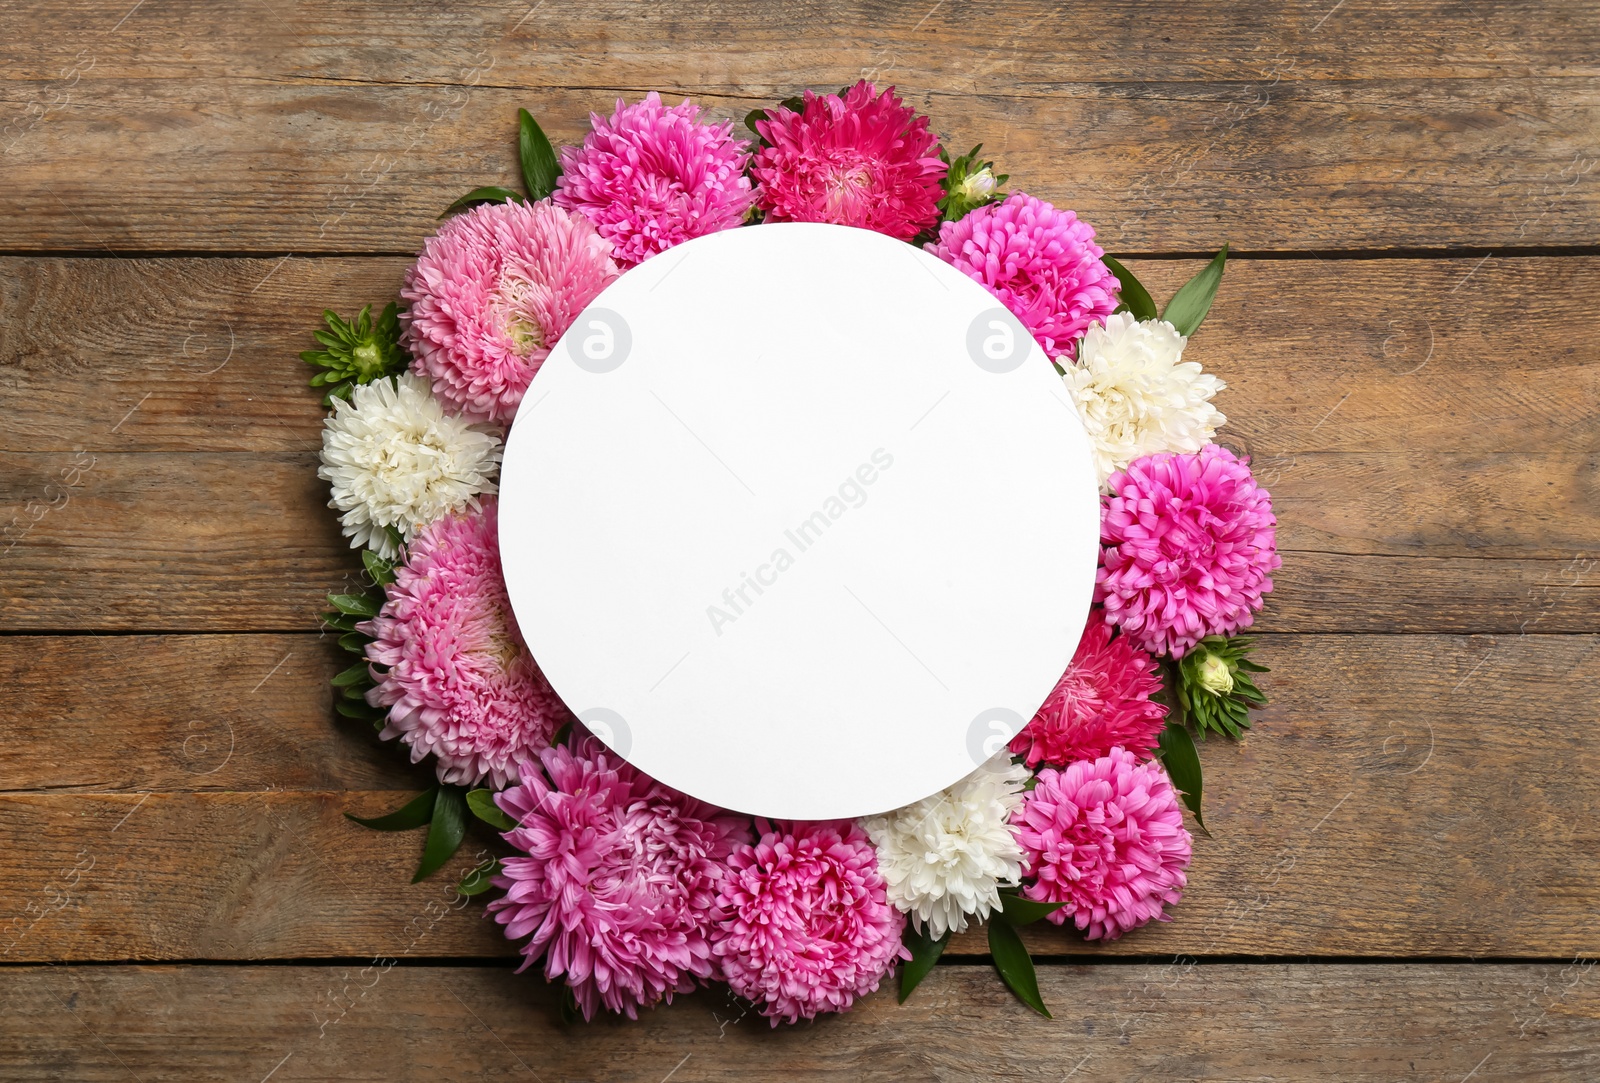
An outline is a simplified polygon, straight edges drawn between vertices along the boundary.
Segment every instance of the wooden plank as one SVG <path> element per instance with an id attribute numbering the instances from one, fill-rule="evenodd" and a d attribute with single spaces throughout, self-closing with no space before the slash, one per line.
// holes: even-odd
<path id="1" fill-rule="evenodd" d="M 118 0 L 79 0 L 34 12 L 0 43 L 0 67 L 14 80 L 67 80 L 61 65 L 72 60 L 97 77 L 148 80 L 226 71 L 240 78 L 393 83 L 434 82 L 493 60 L 481 81 L 519 87 L 623 86 L 729 91 L 742 88 L 781 98 L 800 86 L 834 87 L 864 75 L 973 92 L 989 87 L 1025 92 L 1056 83 L 1064 71 L 1086 80 L 1148 82 L 1441 77 L 1507 79 L 1539 75 L 1588 76 L 1600 72 L 1600 31 L 1581 4 L 1521 4 L 1471 11 L 1440 0 L 1379 0 L 1350 12 L 1333 3 L 1202 5 L 1166 13 L 1157 25 L 1137 0 L 1109 0 L 1096 8 L 1093 35 L 1042 0 L 984 1 L 925 9 L 882 0 L 856 0 L 821 11 L 816 5 L 733 0 L 702 6 L 675 0 L 642 8 L 625 0 L 601 0 L 529 10 L 482 0 L 452 4 L 448 10 L 413 0 L 360 0 L 316 9 L 314 19 L 290 8 L 267 20 L 249 3 L 172 0 L 132 13 Z"/>
<path id="2" fill-rule="evenodd" d="M 1264 62 L 1262 78 L 1241 82 L 1064 82 L 1058 61 L 1029 74 L 1030 90 L 1012 93 L 906 80 L 902 88 L 954 147 L 983 143 L 1020 187 L 1077 210 L 1110 248 L 1134 252 L 1201 252 L 1227 241 L 1246 251 L 1594 245 L 1600 188 L 1589 179 L 1600 122 L 1600 90 L 1593 80 L 1540 77 L 1501 80 L 1372 78 L 1280 81 L 1286 59 Z M 316 252 L 414 250 L 450 201 L 477 184 L 514 184 L 513 117 L 518 106 L 536 111 L 555 142 L 578 141 L 589 114 L 638 89 L 524 89 L 488 84 L 477 58 L 462 68 L 459 53 L 419 85 L 252 80 L 209 67 L 182 79 L 107 78 L 82 70 L 67 90 L 60 80 L 11 83 L 21 127 L 7 145 L 8 183 L 0 191 L 0 247 L 6 250 Z M 697 96 L 714 116 L 735 120 L 774 97 L 740 88 Z M 851 71 L 873 66 L 873 52 L 857 47 L 845 62 Z"/>
<path id="3" fill-rule="evenodd" d="M 1559 957 L 1600 950 L 1592 915 L 1600 905 L 1600 840 L 1590 811 L 1600 802 L 1600 754 L 1586 723 L 1600 690 L 1600 636 L 1269 636 L 1262 649 L 1271 704 L 1246 742 L 1204 744 L 1208 838 L 1197 837 L 1189 887 L 1172 920 L 1097 948 L 1047 924 L 1028 929 L 1028 942 L 1039 953 Z M 143 637 L 118 637 L 128 647 L 107 654 L 98 644 L 32 661 L 14 653 L 23 701 L 0 706 L 5 731 L 16 732 L 13 713 L 62 718 L 60 727 L 24 729 L 28 759 L 7 760 L 0 799 L 0 836 L 21 841 L 0 851 L 0 925 L 0 957 L 18 960 L 354 957 L 389 951 L 417 911 L 450 894 L 450 877 L 408 885 L 422 838 L 365 831 L 342 818 L 399 807 L 407 793 L 322 790 L 360 781 L 397 752 L 304 707 L 317 673 L 283 667 L 264 688 L 277 689 L 239 733 L 231 779 L 258 792 L 196 792 L 211 783 L 185 772 L 173 747 L 191 714 L 208 719 L 195 677 L 211 637 L 173 638 L 152 651 L 150 689 L 102 703 L 124 732 L 97 750 L 72 685 L 46 683 L 61 667 L 112 666 L 141 648 Z M 471 909 L 438 924 L 411 952 L 421 957 L 502 954 L 510 949 Z M 228 704 L 269 666 L 281 637 L 234 637 L 251 668 L 212 700 Z M 158 792 L 59 792 L 98 778 L 164 787 Z M 334 750 L 320 776 L 301 761 L 318 750 Z M 951 950 L 981 954 L 983 937 L 968 934 Z"/>
<path id="4" fill-rule="evenodd" d="M 1600 370 L 1581 297 L 1600 282 L 1600 259 L 1515 259 L 1361 262 L 1240 261 L 1192 354 L 1232 384 L 1220 400 L 1232 420 L 1222 437 L 1254 455 L 1259 476 L 1275 492 L 1289 560 L 1262 626 L 1276 631 L 1593 629 L 1596 452 L 1600 450 Z M 7 470 L 0 485 L 6 572 L 0 623 L 11 629 L 310 629 L 322 595 L 353 569 L 313 473 L 321 410 L 295 356 L 325 304 L 347 311 L 394 294 L 404 260 L 149 261 L 5 260 L 0 409 L 9 418 Z M 1139 263 L 1159 294 L 1170 291 L 1198 266 L 1191 261 Z M 1369 605 L 1378 592 L 1393 596 L 1381 610 Z"/>
<path id="5" fill-rule="evenodd" d="M 36 968 L 14 970 L 5 985 L 0 1067 L 15 1082 L 238 1079 L 375 1081 L 502 1078 L 713 1081 L 851 1079 L 865 1083 L 967 1079 L 1121 1081 L 1136 1079 L 1324 1080 L 1383 1083 L 1396 1079 L 1541 1081 L 1589 1079 L 1600 1073 L 1600 999 L 1590 963 L 1369 965 L 1234 964 L 1214 965 L 1053 966 L 1042 969 L 1039 982 L 1056 1018 L 1037 1017 L 1008 996 L 985 966 L 939 966 L 905 1006 L 882 990 L 843 1015 L 776 1031 L 712 992 L 698 993 L 640 1018 L 565 1027 L 556 1021 L 552 991 L 535 978 L 501 969 L 391 966 L 381 959 L 347 966 Z"/>
<path id="6" fill-rule="evenodd" d="M 413 769 L 365 728 L 334 715 L 329 679 L 352 661 L 327 636 L 293 635 L 101 636 L 0 636 L 0 683 L 7 691 L 0 713 L 8 739 L 0 745 L 0 792 L 30 790 L 112 792 L 149 791 L 398 790 L 431 782 L 423 769 Z"/>
<path id="7" fill-rule="evenodd" d="M 314 453 L 86 453 L 0 454 L 0 508 L 11 508 L 3 528 L 0 628 L 12 630 L 299 630 L 315 628 L 324 593 L 342 587 L 360 569 L 325 502 Z M 1351 454 L 1304 453 L 1268 479 L 1280 520 L 1279 543 L 1287 561 L 1261 622 L 1263 630 L 1522 630 L 1593 630 L 1596 558 L 1589 556 L 1600 528 L 1593 453 Z M 1372 600 L 1411 590 L 1422 595 L 1392 609 Z"/>
<path id="8" fill-rule="evenodd" d="M 1254 452 L 1264 472 L 1285 470 L 1301 452 L 1377 453 L 1596 450 L 1600 445 L 1600 353 L 1584 298 L 1600 290 L 1600 258 L 1553 258 L 1342 261 L 1233 260 L 1212 314 L 1186 353 L 1230 384 L 1217 401 L 1230 419 L 1223 436 Z M 0 414 L 8 418 L 0 449 L 11 451 L 303 451 L 316 449 L 323 410 L 304 382 L 311 371 L 297 359 L 327 307 L 352 316 L 362 305 L 394 299 L 409 261 L 405 258 L 260 260 L 4 258 L 0 264 Z M 1146 261 L 1132 266 L 1163 299 L 1201 267 L 1197 261 Z"/>

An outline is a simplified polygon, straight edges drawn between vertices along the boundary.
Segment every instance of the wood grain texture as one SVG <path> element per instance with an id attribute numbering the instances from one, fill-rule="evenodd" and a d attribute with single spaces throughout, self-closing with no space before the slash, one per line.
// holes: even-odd
<path id="1" fill-rule="evenodd" d="M 718 116 L 733 119 L 808 85 L 832 88 L 865 75 L 897 84 L 957 148 L 982 141 L 1024 188 L 1075 207 L 1114 249 L 1200 252 L 1227 240 L 1246 251 L 1595 244 L 1600 193 L 1591 180 L 1600 122 L 1593 72 L 1594 20 L 1505 9 L 1486 19 L 1441 2 L 1338 11 L 1336 5 L 1171 14 L 1155 47 L 1148 12 L 1131 1 L 1094 14 L 1095 32 L 1039 0 L 986 6 L 806 5 L 585 5 L 562 13 L 481 7 L 462 13 L 415 3 L 262 11 L 258 4 L 177 4 L 136 11 L 71 7 L 55 17 L 12 19 L 1 131 L 10 183 L 0 190 L 0 246 L 7 249 L 299 251 L 410 250 L 462 190 L 511 178 L 514 109 L 532 108 L 559 142 L 580 139 L 587 114 L 652 87 L 693 93 Z"/>
<path id="2" fill-rule="evenodd" d="M 17 1083 L 71 1078 L 82 1083 L 207 1079 L 376 1081 L 531 1080 L 746 1081 L 850 1078 L 868 1083 L 986 1079 L 1122 1083 L 1132 1079 L 1249 1081 L 1332 1080 L 1354 1083 L 1424 1080 L 1581 1081 L 1600 1073 L 1600 984 L 1585 964 L 1417 965 L 1207 965 L 1053 966 L 1042 969 L 1039 983 L 1057 1018 L 1044 1020 L 1010 999 L 986 966 L 939 966 L 903 1007 L 882 991 L 846 1014 L 775 1031 L 716 995 L 702 992 L 640 1018 L 566 1027 L 556 1022 L 551 991 L 533 976 L 502 969 L 390 967 L 381 959 L 344 966 L 43 968 L 14 970 L 0 994 L 0 1071 Z"/>
<path id="3" fill-rule="evenodd" d="M 1259 478 L 1274 492 L 1288 561 L 1261 627 L 1284 631 L 1583 631 L 1595 629 L 1594 539 L 1600 536 L 1600 372 L 1584 299 L 1600 281 L 1600 259 L 1340 262 L 1236 261 L 1215 311 L 1189 353 L 1231 383 L 1219 400 L 1231 419 L 1222 437 L 1253 456 Z M 322 411 L 295 355 L 326 304 L 346 312 L 394 294 L 405 260 L 107 260 L 7 259 L 0 355 L 0 409 L 9 417 L 0 504 L 5 520 L 0 625 L 15 629 L 307 629 L 324 595 L 355 569 L 313 473 Z M 1138 263 L 1158 294 L 1168 294 L 1198 266 L 1189 260 Z"/>
<path id="4" fill-rule="evenodd" d="M 0 454 L 0 507 L 11 508 L 0 544 L 0 630 L 315 630 L 325 594 L 352 583 L 360 568 L 325 503 L 314 452 L 295 454 L 198 453 Z M 1258 627 L 1273 631 L 1587 631 L 1596 628 L 1597 558 L 1593 554 L 1600 527 L 1596 456 L 1575 453 L 1387 454 L 1306 453 L 1263 479 L 1273 493 L 1285 562 Z"/>
<path id="5" fill-rule="evenodd" d="M 1600 906 L 1600 833 L 1590 812 L 1600 801 L 1600 748 L 1592 739 L 1593 704 L 1600 695 L 1600 636 L 1461 637 L 1265 636 L 1263 685 L 1273 701 L 1245 743 L 1204 743 L 1208 837 L 1197 837 L 1187 893 L 1170 921 L 1100 947 L 1046 924 L 1027 930 L 1029 946 L 1041 953 L 1560 957 L 1600 950 L 1592 915 Z M 0 657 L 20 697 L 0 707 L 4 727 L 27 737 L 31 755 L 0 762 L 0 836 L 29 841 L 0 852 L 0 917 L 22 916 L 0 927 L 0 957 L 29 960 L 352 957 L 387 950 L 418 909 L 450 896 L 450 877 L 408 886 L 422 835 L 372 833 L 342 819 L 400 806 L 405 791 L 365 792 L 372 775 L 400 757 L 363 731 L 315 710 L 320 649 L 314 636 L 61 639 L 53 654 L 31 657 L 23 645 Z M 78 687 L 59 677 L 92 664 L 142 678 L 110 742 Z M 421 957 L 502 954 L 509 950 L 489 923 L 463 917 L 440 923 L 411 953 Z M 221 638 L 239 641 L 227 658 L 242 673 L 202 684 Z M 969 933 L 951 951 L 983 953 L 983 936 Z M 291 656 L 255 693 L 248 691 L 285 653 Z M 497 844 L 486 834 L 467 849 Z M 244 792 L 211 792 L 222 782 Z"/>
<path id="6" fill-rule="evenodd" d="M 1600 259 L 1581 257 L 1366 261 L 1232 260 L 1210 316 L 1185 353 L 1229 384 L 1217 401 L 1230 420 L 1223 436 L 1251 450 L 1263 472 L 1286 470 L 1300 453 L 1600 452 L 1600 345 L 1594 341 L 1589 296 L 1600 290 Z M 317 448 L 323 409 L 304 384 L 311 370 L 297 359 L 328 307 L 351 317 L 361 306 L 396 299 L 408 258 L 316 259 L 0 259 L 0 412 L 9 422 L 0 435 L 4 451 L 305 451 Z M 1191 260 L 1131 260 L 1130 265 L 1163 300 L 1203 265 Z"/>

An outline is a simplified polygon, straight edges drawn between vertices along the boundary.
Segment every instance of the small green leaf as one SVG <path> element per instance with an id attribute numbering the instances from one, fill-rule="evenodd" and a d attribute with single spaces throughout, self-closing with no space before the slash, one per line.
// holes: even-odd
<path id="1" fill-rule="evenodd" d="M 339 638 L 338 643 L 341 648 L 347 651 L 364 657 L 367 644 L 372 643 L 372 637 L 368 636 L 361 632 L 352 630 L 344 633 Z"/>
<path id="2" fill-rule="evenodd" d="M 483 186 L 475 189 L 454 201 L 438 218 L 442 219 L 481 203 L 502 203 L 520 200 L 518 193 L 500 186 Z"/>
<path id="3" fill-rule="evenodd" d="M 500 861 L 497 859 L 487 864 L 481 863 L 470 870 L 457 885 L 457 892 L 464 896 L 475 896 L 486 892 L 493 886 L 492 877 L 501 873 L 503 867 Z"/>
<path id="4" fill-rule="evenodd" d="M 328 612 L 321 615 L 322 624 L 331 629 L 347 633 L 355 632 L 355 625 L 361 622 L 361 617 L 337 612 Z"/>
<path id="5" fill-rule="evenodd" d="M 904 1003 L 911 993 L 931 970 L 948 944 L 951 934 L 948 928 L 943 936 L 935 940 L 929 936 L 927 927 L 918 932 L 909 921 L 905 928 L 904 943 L 913 956 L 902 969 L 898 997 L 899 1003 Z"/>
<path id="6" fill-rule="evenodd" d="M 456 852 L 465 836 L 467 817 L 467 808 L 462 791 L 459 787 L 441 786 L 438 791 L 422 859 L 412 882 L 417 883 L 431 875 L 446 863 Z"/>
<path id="7" fill-rule="evenodd" d="M 1140 321 L 1153 320 L 1157 318 L 1157 310 L 1151 296 L 1135 275 L 1118 261 L 1109 256 L 1102 256 L 1102 262 L 1118 278 L 1120 285 L 1120 300 L 1134 318 Z"/>
<path id="8" fill-rule="evenodd" d="M 760 133 L 755 123 L 766 118 L 768 110 L 764 108 L 757 108 L 747 113 L 744 122 L 747 129 L 760 138 Z"/>
<path id="9" fill-rule="evenodd" d="M 366 663 L 357 663 L 333 677 L 330 682 L 334 687 L 343 688 L 354 685 L 358 682 L 368 679 L 369 673 Z"/>
<path id="10" fill-rule="evenodd" d="M 556 181 L 560 174 L 560 168 L 554 149 L 538 124 L 525 109 L 519 109 L 519 154 L 523 179 L 530 199 L 537 201 L 550 196 L 556 187 Z"/>
<path id="11" fill-rule="evenodd" d="M 380 817 L 369 819 L 359 817 L 346 813 L 347 818 L 363 826 L 382 831 L 396 831 L 413 829 L 428 823 L 433 815 L 436 797 L 441 787 L 435 786 L 425 791 L 398 810 Z"/>
<path id="12" fill-rule="evenodd" d="M 1000 895 L 1004 920 L 1016 927 L 1025 926 L 1041 919 L 1066 905 L 1066 902 L 1046 902 L 1027 899 L 1014 892 L 1001 891 Z"/>
<path id="13" fill-rule="evenodd" d="M 1190 810 L 1201 830 L 1209 835 L 1201 816 L 1202 782 L 1200 760 L 1192 738 L 1186 725 L 1170 720 L 1158 739 L 1162 761 L 1174 786 L 1182 794 L 1184 803 Z"/>
<path id="14" fill-rule="evenodd" d="M 1039 993 L 1034 965 L 1015 928 L 1009 922 L 992 920 L 987 923 L 990 952 L 996 969 L 1007 985 L 1023 1003 L 1048 1019 L 1052 1015 L 1045 1006 Z"/>
<path id="15" fill-rule="evenodd" d="M 477 818 L 503 832 L 514 830 L 518 826 L 515 820 L 498 807 L 493 798 L 493 794 L 489 789 L 479 788 L 466 793 L 466 802 L 468 807 Z"/>
<path id="16" fill-rule="evenodd" d="M 377 601 L 363 594 L 330 594 L 327 601 L 340 611 L 347 615 L 362 617 L 376 617 L 380 608 Z"/>
<path id="17" fill-rule="evenodd" d="M 563 985 L 560 996 L 559 1009 L 559 1017 L 562 1025 L 570 1025 L 585 1021 L 571 986 Z"/>
<path id="18" fill-rule="evenodd" d="M 1180 334 L 1190 337 L 1198 329 L 1208 312 L 1222 278 L 1229 249 L 1226 243 L 1210 263 L 1178 290 L 1164 310 L 1162 318 L 1173 325 Z"/>
<path id="19" fill-rule="evenodd" d="M 341 699 L 335 702 L 335 709 L 340 715 L 359 721 L 381 722 L 385 715 L 384 709 L 373 707 L 366 703 L 364 699 L 354 700 Z"/>
<path id="20" fill-rule="evenodd" d="M 376 585 L 381 587 L 391 584 L 394 580 L 393 563 L 385 559 L 370 549 L 364 549 L 361 554 L 365 569 Z"/>

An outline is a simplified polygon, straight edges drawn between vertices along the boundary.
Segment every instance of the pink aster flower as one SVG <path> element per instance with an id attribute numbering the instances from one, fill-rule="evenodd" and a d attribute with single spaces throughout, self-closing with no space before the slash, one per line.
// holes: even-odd
<path id="1" fill-rule="evenodd" d="M 547 748 L 540 754 L 547 779 L 530 763 L 522 773 L 523 782 L 496 795 L 497 805 L 520 825 L 503 837 L 528 857 L 508 857 L 494 883 L 507 893 L 488 905 L 510 940 L 522 940 L 523 970 L 543 955 L 547 979 L 564 978 L 586 1020 L 601 1006 L 636 1019 L 638 1010 L 687 991 L 716 972 L 709 941 L 725 860 L 734 846 L 749 837 L 748 821 L 671 790 L 616 758 L 591 738 L 576 751 L 563 746 Z"/>
<path id="2" fill-rule="evenodd" d="M 1030 331 L 1052 359 L 1076 356 L 1077 341 L 1089 327 L 1112 313 L 1118 304 L 1119 281 L 1100 259 L 1105 252 L 1093 242 L 1094 230 L 1071 211 L 1063 211 L 1026 193 L 1016 192 L 1001 202 L 979 207 L 956 221 L 942 224 L 937 240 L 925 249 L 988 288 Z"/>
<path id="3" fill-rule="evenodd" d="M 1149 697 L 1162 689 L 1157 662 L 1125 636 L 1117 636 L 1097 611 L 1092 614 L 1066 672 L 1029 724 L 1009 742 L 1011 753 L 1024 755 L 1029 768 L 1042 763 L 1063 764 L 1105 756 L 1115 746 L 1125 747 L 1143 758 L 1149 756 L 1165 723 L 1166 707 Z"/>
<path id="4" fill-rule="evenodd" d="M 1103 602 L 1105 618 L 1152 652 L 1180 657 L 1208 634 L 1230 635 L 1251 624 L 1272 584 L 1270 573 L 1282 565 L 1275 548 L 1275 524 L 1269 494 L 1256 484 L 1245 463 L 1219 445 L 1207 445 L 1193 454 L 1161 453 L 1139 458 L 1107 480 L 1109 495 L 1102 497 L 1101 566 L 1097 574 L 1096 600 Z"/>
<path id="5" fill-rule="evenodd" d="M 582 213 L 612 245 L 616 260 L 633 265 L 686 240 L 742 224 L 755 196 L 745 172 L 749 159 L 748 143 L 731 138 L 732 123 L 711 124 L 698 122 L 699 107 L 686 100 L 676 107 L 666 107 L 653 91 L 641 103 L 627 107 L 620 98 L 611 119 L 591 114 L 592 129 L 580 148 L 566 147 L 561 152 L 563 171 L 553 198 L 557 204 Z"/>
<path id="6" fill-rule="evenodd" d="M 1129 751 L 1117 747 L 1098 759 L 1073 763 L 1063 770 L 1044 768 L 1012 818 L 1025 856 L 1023 896 L 1033 900 L 1067 903 L 1047 917 L 1060 925 L 1070 916 L 1089 939 L 1113 939 L 1153 919 L 1167 920 L 1162 907 L 1180 898 L 1193 841 L 1184 827 L 1176 793 L 1159 761 L 1139 763 Z"/>
<path id="7" fill-rule="evenodd" d="M 378 616 L 359 627 L 375 639 L 366 648 L 376 686 L 366 694 L 371 705 L 390 708 L 382 738 L 398 737 L 410 746 L 413 763 L 432 753 L 438 757 L 438 776 L 445 783 L 471 785 L 486 779 L 498 787 L 517 777 L 517 762 L 537 754 L 571 716 L 528 653 L 512 613 L 502 576 L 497 531 L 497 503 L 484 497 L 479 510 L 440 519 L 423 528 L 411 544 Z"/>
<path id="8" fill-rule="evenodd" d="M 543 201 L 530 205 L 517 202 L 481 205 L 448 220 L 425 244 L 419 259 L 407 272 L 401 294 L 410 307 L 402 316 L 405 343 L 413 355 L 412 372 L 430 378 L 435 395 L 471 421 L 509 422 L 537 370 L 578 313 L 619 273 L 608 243 L 585 218 Z"/>
<path id="9" fill-rule="evenodd" d="M 840 95 L 805 92 L 799 113 L 779 105 L 755 124 L 767 144 L 758 151 L 751 171 L 761 185 L 758 202 L 772 221 L 824 222 L 871 229 L 905 241 L 936 223 L 946 166 L 936 153 L 937 138 L 928 130 L 928 120 L 904 104 L 891 88 L 881 93 L 864 79 Z"/>
<path id="10" fill-rule="evenodd" d="M 758 842 L 735 850 L 721 888 L 722 921 L 715 933 L 713 950 L 721 962 L 723 976 L 734 993 L 755 1003 L 774 1023 L 813 1017 L 820 1012 L 847 1010 L 857 997 L 874 991 L 900 958 L 910 958 L 901 943 L 905 917 L 889 903 L 873 845 L 859 826 L 849 821 L 769 823 L 757 819 Z"/>

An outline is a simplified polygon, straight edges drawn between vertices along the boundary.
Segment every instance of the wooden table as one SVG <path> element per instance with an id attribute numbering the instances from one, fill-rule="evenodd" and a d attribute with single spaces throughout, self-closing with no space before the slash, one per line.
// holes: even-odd
<path id="1" fill-rule="evenodd" d="M 0 1076 L 8 1080 L 700 1080 L 1141 1079 L 1600 1079 L 1600 768 L 1600 422 L 1600 173 L 1600 12 L 1585 3 L 1462 5 L 1426 0 L 1181 5 L 1004 3 L 541 3 L 61 1 L 0 14 L 0 419 L 0 674 Z M 528 106 L 560 143 L 579 138 L 587 113 L 652 88 L 691 94 L 720 116 L 864 75 L 897 84 L 959 151 L 981 140 L 1023 188 L 1079 211 L 1161 296 L 1226 239 L 1238 254 L 1192 356 L 1226 379 L 1227 432 L 1275 495 L 1285 565 L 1260 625 L 1272 704 L 1246 742 L 1206 744 L 1208 822 L 1175 920 L 1099 948 L 1050 928 L 1028 933 L 1056 1019 L 1036 1018 L 993 981 L 979 938 L 963 938 L 907 1006 L 879 994 L 848 1015 L 776 1032 L 710 992 L 628 1022 L 562 1027 L 544 982 L 525 974 L 477 906 L 456 910 L 451 885 L 483 838 L 433 881 L 408 885 L 420 839 L 359 830 L 342 817 L 393 808 L 426 777 L 331 715 L 327 678 L 341 663 L 316 621 L 321 597 L 356 576 L 314 473 L 321 411 L 297 356 L 322 311 L 385 302 L 442 207 L 472 185 L 513 182 L 514 109 Z"/>

